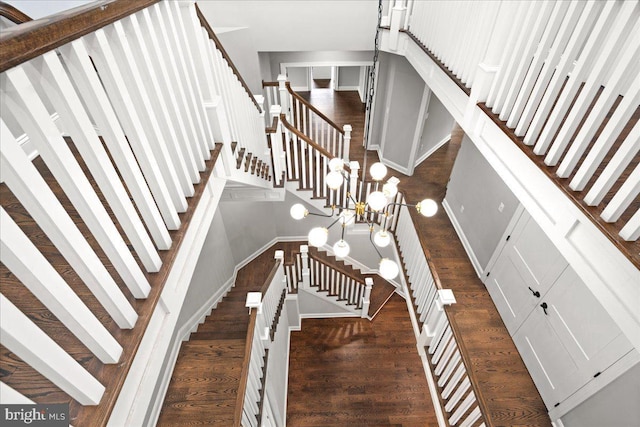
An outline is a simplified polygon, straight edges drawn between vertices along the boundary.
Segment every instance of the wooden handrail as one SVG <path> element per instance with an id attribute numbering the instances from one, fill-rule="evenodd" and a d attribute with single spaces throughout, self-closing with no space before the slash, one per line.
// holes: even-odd
<path id="1" fill-rule="evenodd" d="M 234 418 L 233 427 L 241 427 L 242 423 L 242 416 L 244 407 L 244 403 L 248 379 L 254 333 L 257 319 L 257 309 L 251 311 L 247 332 L 243 360 L 239 382 L 234 411 Z"/>
<path id="2" fill-rule="evenodd" d="M 344 130 L 342 129 L 330 119 L 327 117 L 315 107 L 303 98 L 292 89 L 288 80 L 285 84 L 290 94 L 297 99 L 315 113 L 328 123 L 339 132 L 344 136 Z"/>
<path id="3" fill-rule="evenodd" d="M 227 62 L 242 85 L 253 103 L 256 107 L 259 113 L 263 112 L 261 108 L 255 99 L 251 91 L 233 62 L 220 41 L 216 35 L 201 11 L 197 4 L 195 6 L 198 19 L 203 27 L 207 32 L 211 40 L 215 43 L 217 48 L 221 53 L 223 57 Z"/>
<path id="4" fill-rule="evenodd" d="M 21 24 L 27 22 L 34 20 L 33 19 L 20 10 L 11 5 L 4 2 L 0 0 L 0 16 L 1 16 L 11 21 L 16 24 Z"/>
<path id="5" fill-rule="evenodd" d="M 0 38 L 0 73 L 20 64 L 95 31 L 156 3 L 161 0 L 139 0 L 135 1 L 121 0 L 102 0 L 65 11 L 39 20 L 30 21 L 28 25 L 20 25 L 5 31 Z"/>
<path id="6" fill-rule="evenodd" d="M 274 133 L 277 131 L 277 127 L 278 121 L 279 120 L 278 116 L 274 116 L 272 121 L 272 125 L 270 127 L 266 127 L 265 129 L 265 133 L 272 134 L 270 133 Z"/>
<path id="7" fill-rule="evenodd" d="M 281 122 L 286 128 L 315 149 L 330 159 L 336 157 L 327 150 L 319 145 L 301 132 L 288 122 L 284 113 L 280 117 Z M 346 163 L 344 166 L 345 171 L 350 172 L 350 167 Z"/>
<path id="8" fill-rule="evenodd" d="M 241 427 L 244 404 L 245 397 L 252 351 L 252 347 L 258 309 L 251 310 L 246 339 L 243 360 L 236 399 L 234 414 L 234 427 Z M 270 272 L 263 284 L 259 292 L 264 296 L 272 282 L 275 275 L 280 265 L 281 261 L 276 259 Z"/>
<path id="9" fill-rule="evenodd" d="M 275 81 L 276 82 L 267 82 L 263 80 L 262 81 L 262 86 L 263 88 L 268 87 L 275 87 L 279 86 L 279 82 Z"/>
<path id="10" fill-rule="evenodd" d="M 364 285 L 364 281 L 363 279 L 344 269 L 337 265 L 331 264 L 320 258 L 316 256 L 313 252 L 309 251 L 309 258 L 313 259 L 324 265 L 328 266 L 342 274 L 354 280 L 360 284 Z"/>
<path id="11" fill-rule="evenodd" d="M 456 322 L 453 310 L 450 306 L 444 305 L 443 309 L 448 321 L 457 346 L 458 346 L 461 358 L 470 381 L 471 386 L 476 397 L 477 402 L 487 427 L 494 426 L 483 395 L 478 385 L 478 380 L 472 368 L 472 363 Z M 434 281 L 434 284 L 438 290 L 444 289 L 432 259 L 430 252 L 418 235 L 418 239 L 426 258 L 429 269 Z M 415 230 L 419 229 L 415 218 L 409 210 L 408 212 Z M 396 240 L 396 246 L 400 254 L 400 248 Z M 408 284 L 408 278 L 405 271 L 405 278 Z"/>

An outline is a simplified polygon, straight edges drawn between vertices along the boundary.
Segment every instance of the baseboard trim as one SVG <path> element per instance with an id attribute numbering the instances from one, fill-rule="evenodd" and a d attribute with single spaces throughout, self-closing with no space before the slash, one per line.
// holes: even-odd
<path id="1" fill-rule="evenodd" d="M 450 220 L 465 250 L 475 270 L 478 277 L 482 279 L 483 275 L 483 269 L 472 248 L 470 243 L 466 237 L 462 228 L 448 202 L 445 197 L 442 203 L 442 205 Z"/>
<path id="2" fill-rule="evenodd" d="M 300 314 L 300 319 L 313 319 L 334 318 L 340 318 L 361 317 L 359 314 L 347 312 L 341 313 L 310 313 Z"/>

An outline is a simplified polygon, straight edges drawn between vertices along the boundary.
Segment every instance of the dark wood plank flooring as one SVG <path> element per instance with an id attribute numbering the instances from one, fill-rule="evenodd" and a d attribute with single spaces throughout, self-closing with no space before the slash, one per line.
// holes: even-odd
<path id="1" fill-rule="evenodd" d="M 292 427 L 335 426 L 438 426 L 429 395 L 423 368 L 417 352 L 406 303 L 400 296 L 394 294 L 373 321 L 356 318 L 328 319 L 305 319 L 302 323 L 302 330 L 291 335 L 287 417 L 287 425 Z"/>
<path id="2" fill-rule="evenodd" d="M 463 339 L 463 344 L 470 355 L 474 371 L 494 425 L 509 426 L 550 426 L 550 421 L 546 409 L 533 382 L 484 285 L 478 277 L 446 213 L 441 208 L 434 218 L 426 218 L 416 215 L 419 237 L 429 250 L 443 286 L 454 290 L 458 302 L 454 307 L 455 319 Z M 401 189 L 405 194 L 409 203 L 416 203 L 428 196 L 441 203 L 444 198 L 447 184 L 463 135 L 462 129 L 456 125 L 452 133 L 452 140 L 417 167 L 411 177 L 393 171 L 401 180 Z M 336 92 L 329 89 L 314 88 L 311 92 L 302 94 L 339 125 L 350 123 L 364 123 L 361 105 L 357 92 Z M 362 142 L 362 134 L 355 133 L 351 146 L 352 160 L 363 161 L 355 155 Z M 298 373 L 292 364 L 289 373 L 304 382 L 304 373 Z M 369 163 L 378 157 L 372 152 L 368 152 Z M 380 378 L 380 385 L 386 380 Z"/>

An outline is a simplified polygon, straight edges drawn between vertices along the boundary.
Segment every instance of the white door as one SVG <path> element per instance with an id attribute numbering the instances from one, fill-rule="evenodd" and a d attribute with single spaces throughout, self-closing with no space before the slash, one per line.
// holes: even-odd
<path id="1" fill-rule="evenodd" d="M 517 223 L 501 253 L 485 281 L 486 286 L 512 337 L 534 307 L 539 304 L 540 300 L 567 265 L 566 261 L 530 215 L 525 210 Z"/>
<path id="2" fill-rule="evenodd" d="M 568 267 L 553 285 L 547 294 L 543 295 L 539 303 L 514 336 L 514 340 L 548 408 L 551 409 L 601 373 L 633 348 L 629 342 L 608 314 L 571 267 Z"/>

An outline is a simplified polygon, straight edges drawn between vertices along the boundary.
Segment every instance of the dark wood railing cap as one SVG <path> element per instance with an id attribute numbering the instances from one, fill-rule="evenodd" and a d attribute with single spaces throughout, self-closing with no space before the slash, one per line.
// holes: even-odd
<path id="1" fill-rule="evenodd" d="M 0 73 L 9 69 L 97 30 L 156 3 L 161 0 L 138 0 L 134 1 L 122 0 L 103 0 L 81 6 L 44 18 L 31 21 L 3 31 L 0 37 Z"/>
<path id="2" fill-rule="evenodd" d="M 289 81 L 286 81 L 285 85 L 291 95 L 315 113 L 330 125 L 343 135 L 344 135 L 344 130 L 342 129 L 330 119 L 310 103 L 302 97 L 292 89 Z"/>
<path id="3" fill-rule="evenodd" d="M 11 21 L 16 24 L 21 24 L 27 22 L 32 21 L 32 18 L 27 15 L 23 12 L 15 7 L 0 0 L 0 16 L 1 16 Z"/>

